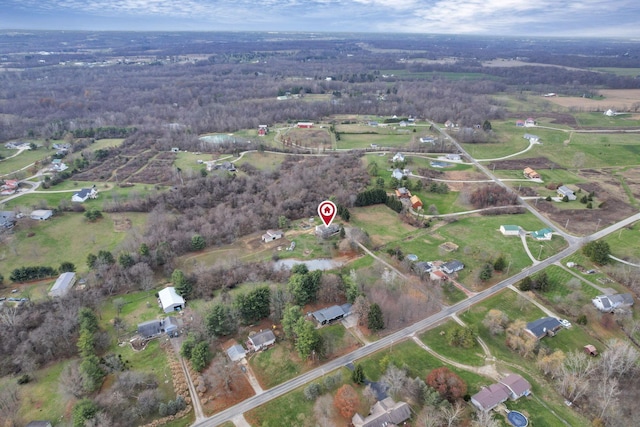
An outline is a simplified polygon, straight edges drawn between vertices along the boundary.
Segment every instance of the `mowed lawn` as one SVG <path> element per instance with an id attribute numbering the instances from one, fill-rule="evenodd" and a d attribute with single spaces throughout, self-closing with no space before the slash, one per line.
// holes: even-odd
<path id="1" fill-rule="evenodd" d="M 103 213 L 103 218 L 93 223 L 87 222 L 83 214 L 79 213 L 65 213 L 61 215 L 54 215 L 51 219 L 41 222 L 25 220 L 19 223 L 9 241 L 0 248 L 0 271 L 8 282 L 11 270 L 18 267 L 27 266 L 45 265 L 57 268 L 62 262 L 67 261 L 74 263 L 78 272 L 87 271 L 86 258 L 89 253 L 96 253 L 100 250 L 114 250 L 125 238 L 130 230 L 126 232 L 116 232 L 114 228 L 114 220 L 127 219 L 131 221 L 132 228 L 142 227 L 146 221 L 147 215 L 142 213 L 133 213 L 117 214 Z M 28 221 L 32 226 L 23 226 Z"/>
<path id="2" fill-rule="evenodd" d="M 371 144 L 375 144 L 379 147 L 391 147 L 399 149 L 408 145 L 413 141 L 414 134 L 410 132 L 408 133 L 390 134 L 368 133 L 340 133 L 340 140 L 337 141 L 337 149 L 360 149 L 371 148 Z"/>
<path id="3" fill-rule="evenodd" d="M 35 162 L 43 159 L 48 156 L 55 154 L 55 150 L 48 150 L 42 147 L 41 147 L 36 150 L 26 150 L 14 157 L 8 158 L 14 155 L 19 151 L 17 150 L 9 150 L 3 149 L 1 153 L 6 158 L 0 161 L 0 178 L 4 178 L 4 175 L 9 175 L 6 177 L 11 178 L 11 174 Z M 32 175 L 31 171 L 27 168 L 24 172 L 25 177 Z"/>
<path id="4" fill-rule="evenodd" d="M 252 153 L 247 153 L 240 159 L 235 163 L 236 166 L 240 166 L 244 164 L 249 164 L 261 170 L 265 170 L 272 171 L 277 169 L 282 163 L 286 159 L 286 155 L 264 152 L 250 152 Z"/>
<path id="5" fill-rule="evenodd" d="M 368 233 L 374 245 L 377 246 L 405 237 L 416 231 L 417 229 L 399 220 L 397 213 L 389 208 L 385 205 L 374 205 L 366 207 L 354 208 L 350 209 L 351 216 L 350 225 L 361 228 Z"/>

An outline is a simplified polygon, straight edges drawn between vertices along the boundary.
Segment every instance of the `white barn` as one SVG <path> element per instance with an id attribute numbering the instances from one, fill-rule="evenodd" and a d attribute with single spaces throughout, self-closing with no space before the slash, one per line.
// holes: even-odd
<path id="1" fill-rule="evenodd" d="M 185 306 L 185 300 L 181 296 L 177 294 L 174 287 L 168 287 L 161 290 L 158 294 L 159 298 L 161 307 L 165 313 L 170 313 L 170 312 L 183 310 Z"/>

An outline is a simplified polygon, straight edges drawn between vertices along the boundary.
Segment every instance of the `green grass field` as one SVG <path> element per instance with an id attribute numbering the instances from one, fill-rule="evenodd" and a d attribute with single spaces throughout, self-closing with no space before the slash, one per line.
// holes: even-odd
<path id="1" fill-rule="evenodd" d="M 612 127 L 635 127 L 640 126 L 640 120 L 633 119 L 631 114 L 622 114 L 610 117 L 598 112 L 585 112 L 583 113 L 574 113 L 573 115 L 580 126 L 591 127 L 611 128 Z"/>
<path id="2" fill-rule="evenodd" d="M 593 70 L 603 72 L 615 74 L 619 76 L 627 76 L 636 77 L 640 75 L 640 68 L 627 68 L 605 67 L 594 67 Z"/>
<path id="3" fill-rule="evenodd" d="M 7 158 L 0 161 L 0 178 L 4 178 L 5 174 L 8 178 L 12 178 L 12 173 L 17 171 L 37 161 L 39 161 L 50 155 L 55 154 L 55 150 L 48 150 L 43 147 L 41 147 L 36 150 L 26 150 L 14 157 L 9 158 L 7 157 L 12 156 L 18 152 L 17 150 L 7 150 L 5 149 L 0 153 Z M 27 169 L 24 172 L 24 177 L 32 175 L 31 170 Z"/>
<path id="4" fill-rule="evenodd" d="M 104 217 L 94 223 L 88 223 L 81 213 L 67 213 L 60 215 L 56 215 L 46 221 L 34 223 L 31 227 L 17 226 L 13 235 L 7 243 L 0 248 L 0 271 L 7 281 L 11 271 L 15 268 L 23 266 L 40 265 L 47 265 L 57 268 L 63 260 L 76 264 L 77 271 L 82 272 L 87 271 L 86 258 L 89 253 L 96 253 L 100 250 L 113 250 L 126 238 L 127 232 L 114 232 L 114 218 L 127 217 L 132 223 L 132 227 L 142 227 L 146 220 L 146 214 L 137 213 L 117 214 L 103 213 Z M 26 237 L 30 233 L 35 233 L 30 237 Z"/>
<path id="5" fill-rule="evenodd" d="M 302 367 L 291 359 L 290 353 L 295 351 L 285 342 L 281 342 L 266 351 L 260 352 L 248 360 L 252 368 L 258 377 L 263 388 L 270 388 L 282 383 L 295 377 L 303 372 Z"/>
<path id="6" fill-rule="evenodd" d="M 609 244 L 612 254 L 619 258 L 638 258 L 640 254 L 640 239 L 638 239 L 638 223 L 633 224 L 624 228 L 617 232 L 609 235 L 603 239 L 603 240 Z"/>
<path id="7" fill-rule="evenodd" d="M 397 134 L 359 133 L 340 133 L 340 139 L 337 143 L 337 149 L 363 149 L 370 148 L 373 143 L 379 147 L 386 147 L 401 148 L 406 146 L 411 143 L 413 138 L 415 135 L 412 133 Z"/>
<path id="8" fill-rule="evenodd" d="M 420 336 L 421 341 L 439 354 L 458 363 L 475 366 L 483 366 L 485 361 L 485 356 L 480 345 L 477 342 L 474 347 L 469 348 L 465 348 L 450 346 L 446 341 L 446 336 L 442 334 L 455 327 L 460 327 L 454 320 L 450 320 L 445 323 L 434 328 L 425 333 Z"/>
<path id="9" fill-rule="evenodd" d="M 254 152 L 245 154 L 242 158 L 236 162 L 236 166 L 239 166 L 243 164 L 250 164 L 255 167 L 261 170 L 265 170 L 272 171 L 278 168 L 282 163 L 285 160 L 286 156 L 281 154 L 277 154 L 265 152 Z"/>

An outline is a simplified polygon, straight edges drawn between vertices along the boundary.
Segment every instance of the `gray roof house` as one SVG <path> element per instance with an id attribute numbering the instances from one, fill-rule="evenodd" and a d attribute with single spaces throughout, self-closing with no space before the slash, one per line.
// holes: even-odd
<path id="1" fill-rule="evenodd" d="M 270 242 L 275 240 L 280 239 L 284 236 L 284 233 L 280 230 L 267 230 L 265 234 L 263 234 L 261 238 L 263 242 Z"/>
<path id="2" fill-rule="evenodd" d="M 49 219 L 53 215 L 53 211 L 51 210 L 35 210 L 31 212 L 30 217 L 32 219 L 37 220 L 41 220 L 41 221 Z"/>
<path id="3" fill-rule="evenodd" d="M 320 324 L 323 325 L 343 318 L 344 317 L 349 315 L 351 311 L 351 304 L 345 304 L 341 306 L 336 305 L 319 310 L 312 313 L 313 318 Z"/>
<path id="4" fill-rule="evenodd" d="M 557 188 L 557 193 L 559 197 L 563 198 L 566 196 L 570 202 L 571 201 L 576 200 L 576 197 L 574 191 L 563 185 Z"/>
<path id="5" fill-rule="evenodd" d="M 397 168 L 395 169 L 394 169 L 392 173 L 392 177 L 397 179 L 398 180 L 402 180 L 402 179 L 405 175 L 401 169 Z"/>
<path id="6" fill-rule="evenodd" d="M 464 264 L 461 262 L 457 260 L 452 260 L 442 265 L 441 270 L 448 274 L 452 274 L 461 270 L 464 269 Z"/>
<path id="7" fill-rule="evenodd" d="M 267 329 L 268 330 L 263 330 L 253 335 L 248 337 L 247 345 L 249 349 L 255 351 L 259 351 L 266 347 L 274 344 L 276 339 L 275 335 L 271 330 Z"/>
<path id="8" fill-rule="evenodd" d="M 65 272 L 60 275 L 54 284 L 49 292 L 49 296 L 56 297 L 62 297 L 66 295 L 72 288 L 76 281 L 76 273 L 72 272 Z"/>
<path id="9" fill-rule="evenodd" d="M 422 261 L 414 264 L 413 268 L 415 272 L 419 275 L 426 274 L 431 272 L 433 268 L 433 266 L 430 262 Z"/>
<path id="10" fill-rule="evenodd" d="M 602 312 L 612 312 L 618 308 L 622 308 L 631 307 L 634 303 L 632 295 L 628 293 L 623 294 L 605 295 L 598 296 L 591 301 L 597 309 Z"/>
<path id="11" fill-rule="evenodd" d="M 228 349 L 226 353 L 230 360 L 234 362 L 238 361 L 242 359 L 246 356 L 246 352 L 244 348 L 239 344 L 235 344 Z"/>
<path id="12" fill-rule="evenodd" d="M 539 319 L 532 322 L 527 323 L 526 331 L 532 335 L 538 340 L 546 336 L 554 336 L 557 331 L 563 328 L 562 324 L 560 322 L 557 318 L 551 317 L 544 317 Z"/>
<path id="13" fill-rule="evenodd" d="M 332 223 L 327 227 L 323 225 L 316 226 L 315 230 L 315 234 L 319 237 L 326 239 L 340 232 L 340 226 Z"/>
<path id="14" fill-rule="evenodd" d="M 384 399 L 375 403 L 371 408 L 370 414 L 366 417 L 363 417 L 357 413 L 352 417 L 352 423 L 354 427 L 390 427 L 395 425 L 399 425 L 411 417 L 411 409 L 406 402 L 395 402 L 390 396 Z"/>
<path id="15" fill-rule="evenodd" d="M 179 327 L 177 319 L 170 316 L 163 319 L 156 320 L 152 320 L 138 324 L 138 334 L 146 338 L 154 337 L 164 333 L 172 337 L 177 336 Z"/>
<path id="16" fill-rule="evenodd" d="M 16 214 L 12 211 L 0 211 L 0 227 L 8 228 L 12 228 L 14 225 L 16 221 Z"/>

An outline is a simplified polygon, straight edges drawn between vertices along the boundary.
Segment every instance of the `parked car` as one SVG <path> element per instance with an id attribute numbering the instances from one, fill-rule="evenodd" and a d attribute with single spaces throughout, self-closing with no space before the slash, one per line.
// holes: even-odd
<path id="1" fill-rule="evenodd" d="M 569 321 L 565 319 L 561 319 L 560 322 L 563 327 L 567 328 L 571 328 L 572 326 L 572 325 Z"/>

